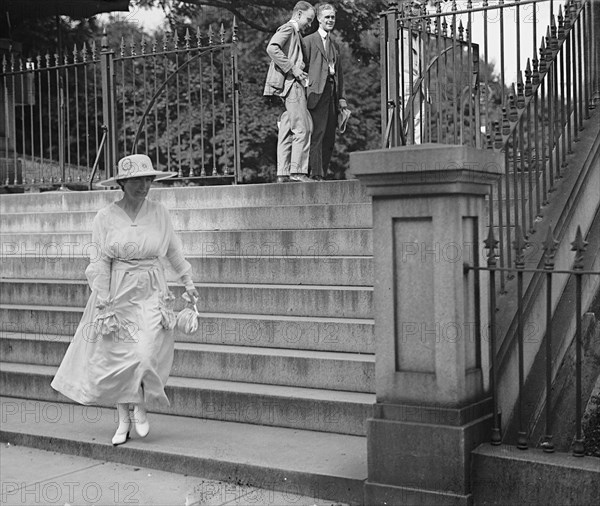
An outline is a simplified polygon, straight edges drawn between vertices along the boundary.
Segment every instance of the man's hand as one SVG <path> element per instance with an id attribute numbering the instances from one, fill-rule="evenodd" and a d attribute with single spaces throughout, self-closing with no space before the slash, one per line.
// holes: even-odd
<path id="1" fill-rule="evenodd" d="M 295 77 L 300 83 L 304 85 L 308 84 L 308 74 L 298 67 L 294 65 L 292 68 L 292 72 Z"/>

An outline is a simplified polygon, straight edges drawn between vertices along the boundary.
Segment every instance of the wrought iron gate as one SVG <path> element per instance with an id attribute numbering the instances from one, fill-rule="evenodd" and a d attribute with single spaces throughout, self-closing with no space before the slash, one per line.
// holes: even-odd
<path id="1" fill-rule="evenodd" d="M 99 53 L 95 42 L 73 50 L 69 55 L 49 54 L 23 60 L 14 54 L 3 57 L 0 81 L 3 118 L 0 134 L 5 137 L 0 149 L 0 177 L 3 185 L 24 188 L 30 186 L 45 188 L 66 185 L 76 188 L 91 188 L 95 182 L 112 176 L 118 158 L 135 152 L 146 153 L 152 158 L 158 170 L 177 171 L 176 184 L 199 184 L 237 182 L 240 171 L 239 138 L 239 90 L 237 72 L 237 25 L 235 19 L 228 33 L 222 24 L 217 32 L 211 26 L 205 35 L 198 29 L 194 35 L 165 34 L 162 40 L 121 41 L 117 51 L 111 49 L 105 33 Z"/>

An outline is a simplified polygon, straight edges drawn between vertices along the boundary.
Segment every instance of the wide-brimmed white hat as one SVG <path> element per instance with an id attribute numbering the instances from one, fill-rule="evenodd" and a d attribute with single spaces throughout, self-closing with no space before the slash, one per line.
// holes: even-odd
<path id="1" fill-rule="evenodd" d="M 116 176 L 98 183 L 103 186 L 116 186 L 118 181 L 132 178 L 154 176 L 156 181 L 170 178 L 178 174 L 177 172 L 157 171 L 154 168 L 151 160 L 147 155 L 141 154 L 134 154 L 122 158 L 118 163 L 118 172 Z"/>

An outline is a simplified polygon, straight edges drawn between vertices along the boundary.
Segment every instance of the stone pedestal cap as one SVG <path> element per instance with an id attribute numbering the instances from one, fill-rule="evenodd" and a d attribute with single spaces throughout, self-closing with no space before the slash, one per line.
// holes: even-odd
<path id="1" fill-rule="evenodd" d="M 484 194 L 489 191 L 489 184 L 495 181 L 504 170 L 504 160 L 502 154 L 491 151 L 464 146 L 437 144 L 422 144 L 393 148 L 351 153 L 350 158 L 350 173 L 367 186 L 367 190 L 372 196 L 401 195 L 411 196 L 441 193 L 455 193 Z"/>

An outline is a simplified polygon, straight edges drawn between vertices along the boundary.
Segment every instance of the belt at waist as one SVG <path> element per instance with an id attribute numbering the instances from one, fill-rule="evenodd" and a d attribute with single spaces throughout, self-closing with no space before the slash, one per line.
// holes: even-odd
<path id="1" fill-rule="evenodd" d="M 136 259 L 126 259 L 114 258 L 112 262 L 112 268 L 116 270 L 126 270 L 124 271 L 133 270 L 152 270 L 160 267 L 160 263 L 157 257 L 148 257 L 150 258 Z"/>

